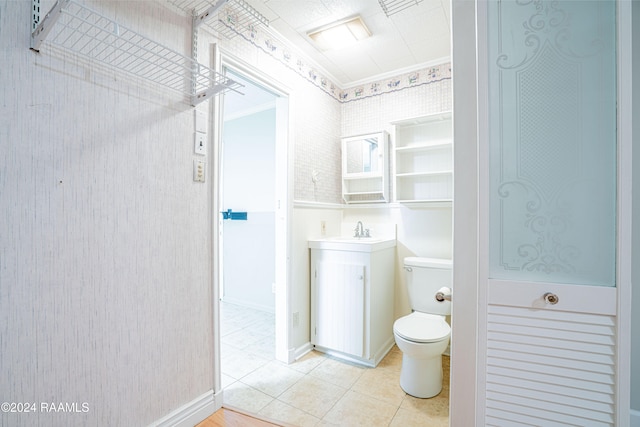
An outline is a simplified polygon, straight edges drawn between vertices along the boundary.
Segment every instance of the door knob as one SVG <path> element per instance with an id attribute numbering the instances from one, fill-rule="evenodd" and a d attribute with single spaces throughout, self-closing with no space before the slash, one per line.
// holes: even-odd
<path id="1" fill-rule="evenodd" d="M 557 295 L 550 292 L 548 292 L 543 295 L 543 298 L 545 302 L 545 303 L 553 305 L 557 304 L 559 302 L 559 298 Z"/>

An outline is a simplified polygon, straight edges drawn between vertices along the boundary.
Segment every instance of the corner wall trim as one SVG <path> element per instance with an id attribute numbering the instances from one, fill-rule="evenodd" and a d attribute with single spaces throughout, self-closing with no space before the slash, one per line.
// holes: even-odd
<path id="1" fill-rule="evenodd" d="M 149 427 L 192 427 L 205 419 L 211 415 L 222 406 L 222 392 L 214 394 L 213 389 L 200 396 L 177 409 L 161 419 L 152 423 Z"/>

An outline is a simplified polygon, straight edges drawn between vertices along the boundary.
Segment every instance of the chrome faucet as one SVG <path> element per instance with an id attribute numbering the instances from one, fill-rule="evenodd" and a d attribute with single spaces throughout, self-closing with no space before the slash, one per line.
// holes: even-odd
<path id="1" fill-rule="evenodd" d="M 362 221 L 358 221 L 356 226 L 355 231 L 354 237 L 358 238 L 365 237 L 370 237 L 369 230 L 370 229 L 364 229 Z"/>

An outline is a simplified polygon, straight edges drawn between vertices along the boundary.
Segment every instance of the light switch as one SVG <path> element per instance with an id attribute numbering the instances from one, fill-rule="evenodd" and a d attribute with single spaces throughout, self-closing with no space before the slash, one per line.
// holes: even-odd
<path id="1" fill-rule="evenodd" d="M 195 154 L 202 155 L 206 155 L 206 139 L 207 133 L 195 132 L 194 137 L 194 150 Z"/>
<path id="2" fill-rule="evenodd" d="M 206 163 L 204 161 L 200 160 L 194 160 L 194 164 L 193 179 L 196 182 L 205 182 L 205 167 Z"/>

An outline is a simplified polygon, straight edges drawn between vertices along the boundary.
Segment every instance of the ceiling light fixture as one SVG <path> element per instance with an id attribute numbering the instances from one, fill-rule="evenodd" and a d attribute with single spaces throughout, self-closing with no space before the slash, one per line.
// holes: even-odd
<path id="1" fill-rule="evenodd" d="M 357 17 L 337 22 L 312 31 L 306 34 L 323 50 L 338 49 L 350 46 L 361 40 L 371 36 L 370 32 L 362 20 L 358 15 Z"/>

